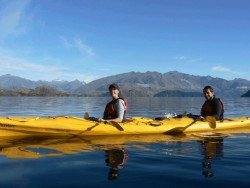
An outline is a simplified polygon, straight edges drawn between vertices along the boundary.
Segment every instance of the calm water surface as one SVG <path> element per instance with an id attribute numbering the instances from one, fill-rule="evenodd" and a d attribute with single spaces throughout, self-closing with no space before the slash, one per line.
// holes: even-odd
<path id="1" fill-rule="evenodd" d="M 250 187 L 250 181 L 250 133 L 225 135 L 214 138 L 202 138 L 194 136 L 184 136 L 154 135 L 148 136 L 142 135 L 134 136 L 104 137 L 106 136 L 79 138 L 74 137 L 64 138 L 35 137 L 17 138 L 0 138 L 0 187 L 67 187 L 71 186 L 80 187 L 136 187 L 140 186 L 147 187 L 219 187 L 223 186 L 230 187 Z M 0 116 L 40 116 L 63 115 L 72 115 L 81 117 L 85 112 L 89 112 L 92 116 L 101 117 L 105 105 L 110 98 L 67 98 L 10 97 L 0 97 Z M 130 98 L 128 116 L 142 116 L 155 117 L 170 112 L 181 113 L 185 111 L 198 114 L 204 98 Z M 250 116 L 250 98 L 225 98 L 225 117 Z"/>

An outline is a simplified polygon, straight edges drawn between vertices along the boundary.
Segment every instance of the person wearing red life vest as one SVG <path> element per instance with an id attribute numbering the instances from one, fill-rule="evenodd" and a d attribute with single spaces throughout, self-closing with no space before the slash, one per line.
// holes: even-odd
<path id="1" fill-rule="evenodd" d="M 214 93 L 214 89 L 210 86 L 206 86 L 205 88 L 204 86 L 203 93 L 206 100 L 203 105 L 201 109 L 201 114 L 199 118 L 202 120 L 203 120 L 207 117 L 205 116 L 212 116 L 217 120 L 222 120 L 223 118 L 224 111 L 224 107 L 222 101 L 218 98 L 215 97 Z"/>
<path id="2" fill-rule="evenodd" d="M 99 121 L 107 122 L 112 121 L 118 122 L 118 123 L 123 121 L 125 117 L 126 109 L 126 103 L 125 99 L 121 96 L 121 93 L 118 85 L 116 84 L 111 84 L 109 87 L 109 91 L 112 98 L 112 100 L 106 105 L 104 113 L 103 118 L 99 119 Z"/>

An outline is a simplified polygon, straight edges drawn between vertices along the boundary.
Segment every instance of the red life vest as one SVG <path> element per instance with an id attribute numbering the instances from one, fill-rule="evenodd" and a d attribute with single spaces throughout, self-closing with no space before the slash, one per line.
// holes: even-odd
<path id="1" fill-rule="evenodd" d="M 125 107 L 124 116 L 122 117 L 125 117 L 125 115 L 127 107 L 127 100 L 126 100 L 122 98 L 117 98 L 119 99 L 115 99 L 108 103 L 105 108 L 103 119 L 107 119 L 106 120 L 110 119 L 114 119 L 118 117 L 117 114 L 117 110 L 115 109 L 115 105 L 118 100 L 120 99 L 124 101 Z"/>

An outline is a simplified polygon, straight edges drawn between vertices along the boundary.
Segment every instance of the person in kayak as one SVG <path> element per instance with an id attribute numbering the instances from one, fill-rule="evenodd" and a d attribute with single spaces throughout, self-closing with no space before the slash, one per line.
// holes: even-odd
<path id="1" fill-rule="evenodd" d="M 201 109 L 201 114 L 199 117 L 200 120 L 205 120 L 206 116 L 212 116 L 217 120 L 221 120 L 223 119 L 224 109 L 222 101 L 218 98 L 215 97 L 214 93 L 214 89 L 210 86 L 205 86 L 203 90 L 203 93 L 206 100 L 203 105 Z"/>
<path id="2" fill-rule="evenodd" d="M 106 122 L 113 121 L 118 122 L 118 123 L 123 121 L 125 117 L 126 109 L 126 103 L 124 99 L 121 95 L 121 93 L 118 85 L 116 84 L 112 84 L 109 86 L 109 90 L 111 97 L 112 95 L 112 100 L 106 105 L 104 113 L 103 118 L 99 119 L 99 121 Z"/>

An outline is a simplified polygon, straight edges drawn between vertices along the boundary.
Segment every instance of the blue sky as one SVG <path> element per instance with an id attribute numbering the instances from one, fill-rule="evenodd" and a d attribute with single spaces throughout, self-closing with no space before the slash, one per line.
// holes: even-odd
<path id="1" fill-rule="evenodd" d="M 250 1 L 246 0 L 136 0 L 13 0 L 0 0 L 0 75 L 11 74 L 34 80 L 71 80 L 78 79 L 88 82 L 106 76 L 133 71 L 145 72 L 150 71 L 157 71 L 163 73 L 170 71 L 177 71 L 194 75 L 219 77 L 227 79 L 242 78 L 250 80 Z"/>

